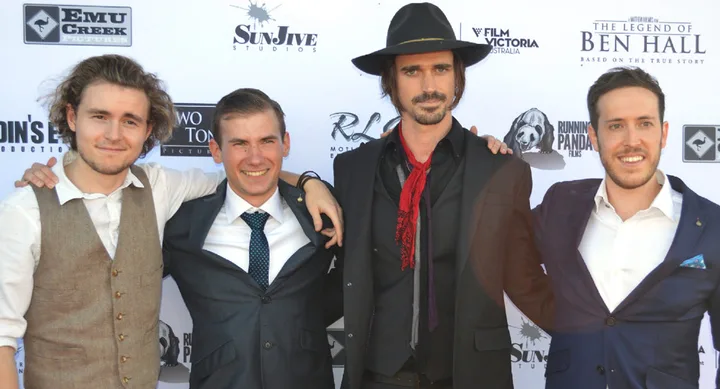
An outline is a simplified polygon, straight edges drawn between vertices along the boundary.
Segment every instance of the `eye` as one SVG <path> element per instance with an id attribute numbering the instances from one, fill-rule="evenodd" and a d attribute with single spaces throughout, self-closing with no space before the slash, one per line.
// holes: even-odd
<path id="1" fill-rule="evenodd" d="M 92 116 L 90 117 L 94 119 L 104 120 L 105 118 L 105 116 L 100 114 L 97 114 Z"/>
<path id="2" fill-rule="evenodd" d="M 264 143 L 269 144 L 271 144 L 275 143 L 275 139 L 266 139 L 265 138 Z"/>
<path id="3" fill-rule="evenodd" d="M 406 75 L 411 76 L 415 74 L 416 74 L 416 70 L 414 69 L 410 70 L 407 70 L 405 73 Z"/>
<path id="4" fill-rule="evenodd" d="M 125 124 L 132 126 L 136 126 L 139 124 L 133 120 L 127 120 L 126 119 Z"/>
<path id="5" fill-rule="evenodd" d="M 621 128 L 621 125 L 617 123 L 616 123 L 609 125 L 609 128 L 615 130 L 613 129 L 617 129 Z"/>

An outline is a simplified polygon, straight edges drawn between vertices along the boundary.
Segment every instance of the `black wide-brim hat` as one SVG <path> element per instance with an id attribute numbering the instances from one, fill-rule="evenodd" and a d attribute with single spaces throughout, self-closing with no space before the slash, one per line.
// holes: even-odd
<path id="1" fill-rule="evenodd" d="M 358 57 L 352 60 L 355 66 L 364 72 L 375 75 L 380 75 L 387 60 L 397 55 L 414 54 L 451 50 L 458 54 L 466 67 L 478 63 L 488 55 L 492 49 L 492 45 L 457 40 L 453 29 L 444 13 L 435 5 L 428 3 L 412 3 L 402 7 L 394 16 L 388 29 L 386 47 L 372 53 Z"/>

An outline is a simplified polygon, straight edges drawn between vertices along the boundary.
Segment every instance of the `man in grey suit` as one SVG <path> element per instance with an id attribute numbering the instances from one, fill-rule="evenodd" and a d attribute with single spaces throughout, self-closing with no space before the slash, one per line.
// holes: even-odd
<path id="1" fill-rule="evenodd" d="M 342 316 L 341 280 L 335 271 L 328 271 L 334 255 L 342 255 L 337 246 L 327 250 L 326 243 L 333 235 L 333 231 L 316 232 L 301 189 L 307 176 L 301 176 L 297 188 L 279 179 L 283 157 L 288 155 L 291 140 L 285 128 L 283 112 L 279 105 L 262 92 L 254 89 L 239 89 L 222 98 L 217 104 L 212 127 L 214 139 L 210 141 L 210 149 L 216 163 L 223 163 L 227 177 L 214 194 L 185 203 L 166 225 L 163 247 L 166 273 L 174 277 L 193 321 L 193 347 L 190 389 L 281 389 L 292 388 L 333 389 L 334 381 L 326 328 Z"/>

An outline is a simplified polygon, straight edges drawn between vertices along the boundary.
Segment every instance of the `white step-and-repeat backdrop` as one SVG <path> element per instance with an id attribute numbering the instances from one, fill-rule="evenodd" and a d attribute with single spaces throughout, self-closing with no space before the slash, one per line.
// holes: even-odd
<path id="1" fill-rule="evenodd" d="M 333 157 L 377 136 L 397 115 L 388 101 L 380 98 L 379 79 L 359 73 L 349 59 L 383 47 L 390 18 L 406 2 L 382 0 L 153 0 L 83 0 L 81 4 L 38 4 L 4 0 L 0 5 L 0 167 L 0 196 L 11 193 L 13 183 L 31 163 L 61 156 L 66 150 L 36 98 L 49 91 L 73 64 L 86 57 L 110 52 L 131 56 L 164 79 L 177 106 L 181 124 L 172 140 L 145 158 L 178 169 L 200 167 L 208 171 L 221 168 L 213 163 L 206 148 L 213 103 L 237 87 L 257 87 L 279 101 L 285 109 L 293 146 L 284 168 L 297 172 L 312 169 L 331 181 Z M 618 65 L 641 66 L 658 78 L 667 96 L 666 120 L 670 122 L 670 136 L 659 166 L 668 173 L 680 176 L 698 193 L 720 203 L 720 25 L 718 0 L 649 0 L 588 2 L 572 0 L 481 2 L 451 0 L 434 2 L 444 10 L 461 39 L 492 44 L 497 48 L 484 62 L 469 69 L 465 99 L 454 113 L 465 126 L 478 125 L 480 132 L 502 138 L 509 132 L 514 119 L 532 108 L 544 113 L 555 136 L 552 155 L 530 153 L 524 157 L 533 165 L 534 188 L 531 203 L 536 204 L 550 185 L 557 181 L 602 176 L 602 167 L 588 140 L 585 98 L 589 86 L 604 71 Z M 192 343 L 190 318 L 172 279 L 165 280 L 161 319 L 165 336 L 179 343 L 179 355 L 167 351 L 161 363 L 177 366 L 164 368 L 159 389 L 186 389 Z M 508 314 L 513 346 L 511 357 L 517 388 L 542 389 L 549 337 L 511 307 Z M 713 388 L 717 358 L 706 321 L 697 346 L 702 373 L 700 388 Z M 344 340 L 341 321 L 329 329 L 338 383 L 342 374 Z M 22 372 L 22 352 L 18 353 L 18 366 Z"/>

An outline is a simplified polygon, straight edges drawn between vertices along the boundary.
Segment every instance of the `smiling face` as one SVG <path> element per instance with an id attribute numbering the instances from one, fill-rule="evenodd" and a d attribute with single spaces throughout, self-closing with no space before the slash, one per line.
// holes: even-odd
<path id="1" fill-rule="evenodd" d="M 598 128 L 594 129 L 591 124 L 589 134 L 594 148 L 599 152 L 602 163 L 610 180 L 619 187 L 625 189 L 635 189 L 648 184 L 656 172 L 662 150 L 666 144 L 668 129 L 667 122 L 661 124 L 657 96 L 648 89 L 640 87 L 623 87 L 608 92 L 600 97 L 597 104 L 598 120 Z"/>
<path id="2" fill-rule="evenodd" d="M 220 118 L 221 145 L 217 143 L 214 138 L 210 140 L 210 148 L 214 161 L 224 165 L 229 185 L 235 193 L 254 206 L 260 206 L 271 197 L 276 190 L 283 159 L 289 154 L 290 141 L 288 133 L 281 137 L 280 123 L 275 113 L 271 108 L 260 112 L 242 115 L 235 113 L 229 113 Z"/>
<path id="3" fill-rule="evenodd" d="M 106 175 L 116 175 L 124 172 L 137 160 L 142 151 L 144 143 L 148 138 L 153 128 L 148 123 L 150 104 L 148 97 L 142 90 L 129 88 L 106 82 L 97 82 L 89 85 L 84 91 L 77 109 L 67 105 L 67 121 L 70 128 L 76 135 L 77 150 L 80 157 L 78 161 L 85 164 L 98 173 Z"/>

